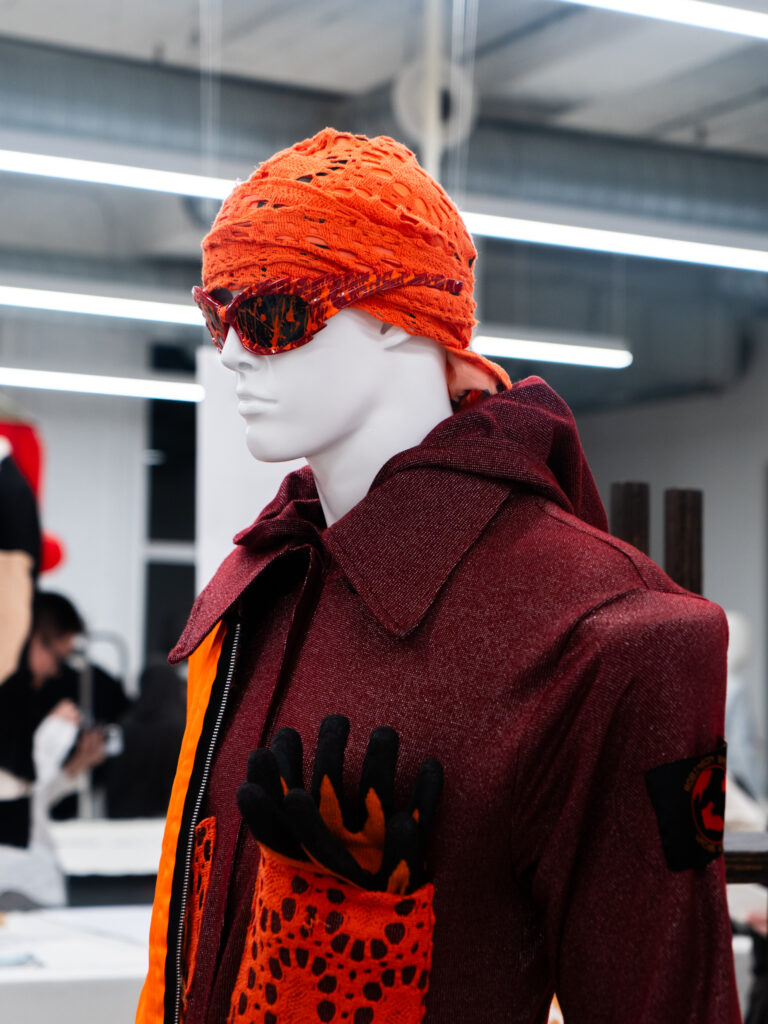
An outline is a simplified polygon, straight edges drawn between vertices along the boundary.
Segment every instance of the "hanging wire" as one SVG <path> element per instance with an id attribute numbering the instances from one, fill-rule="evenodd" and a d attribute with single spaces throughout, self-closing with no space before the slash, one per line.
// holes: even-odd
<path id="1" fill-rule="evenodd" d="M 199 0 L 200 74 L 200 106 L 202 174 L 215 175 L 220 150 L 221 91 L 223 18 L 222 0 Z"/>
<path id="2" fill-rule="evenodd" d="M 451 93 L 458 106 L 459 123 L 468 122 L 469 109 L 472 102 L 471 88 L 467 87 L 465 78 L 455 75 L 453 69 L 459 68 L 466 72 L 466 79 L 474 86 L 479 0 L 452 0 L 451 47 L 450 53 L 452 74 Z M 446 186 L 449 193 L 457 204 L 462 208 L 466 196 L 469 140 L 468 136 L 448 151 L 446 159 Z"/>

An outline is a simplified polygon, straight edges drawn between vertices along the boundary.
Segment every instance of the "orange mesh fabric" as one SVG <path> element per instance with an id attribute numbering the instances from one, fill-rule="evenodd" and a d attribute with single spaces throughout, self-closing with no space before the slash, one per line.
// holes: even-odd
<path id="1" fill-rule="evenodd" d="M 226 1024 L 315 1024 L 332 1021 L 347 1024 L 417 1024 L 423 1020 L 432 954 L 433 912 L 433 886 L 427 884 L 408 896 L 361 890 L 333 876 L 276 855 L 261 846 L 261 858 L 243 957 Z"/>
<path id="2" fill-rule="evenodd" d="M 473 392 L 494 392 L 511 386 L 505 370 L 468 349 L 474 323 L 473 270 L 476 251 L 458 210 L 440 186 L 422 169 L 408 148 L 385 136 L 370 138 L 327 129 L 273 156 L 229 194 L 203 244 L 203 286 L 209 291 L 219 287 L 235 291 L 264 278 L 364 271 L 380 274 L 399 269 L 431 273 L 463 281 L 465 286 L 457 297 L 425 287 L 406 287 L 360 300 L 359 308 L 416 336 L 431 338 L 445 348 L 448 356 L 448 387 L 455 402 Z"/>
<path id="3" fill-rule="evenodd" d="M 195 831 L 192 872 L 188 905 L 184 925 L 185 936 L 184 940 L 185 954 L 182 993 L 182 1013 L 186 1010 L 187 1000 L 194 976 L 203 912 L 211 875 L 212 861 L 216 838 L 216 818 L 210 817 L 201 821 L 196 827 Z"/>

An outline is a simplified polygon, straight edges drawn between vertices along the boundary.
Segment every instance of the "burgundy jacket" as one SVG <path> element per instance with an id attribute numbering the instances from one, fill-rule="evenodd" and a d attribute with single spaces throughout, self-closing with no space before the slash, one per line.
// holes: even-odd
<path id="1" fill-rule="evenodd" d="M 394 457 L 380 471 L 365 499 L 327 529 L 309 469 L 293 473 L 201 594 L 171 660 L 186 658 L 222 618 L 241 637 L 228 692 L 214 686 L 201 737 L 215 753 L 200 793 L 187 795 L 181 836 L 202 815 L 216 815 L 219 829 L 187 1023 L 224 1021 L 247 919 L 258 849 L 240 830 L 235 798 L 250 748 L 268 743 L 277 729 L 290 725 L 303 735 L 307 763 L 323 716 L 341 712 L 353 722 L 345 770 L 357 779 L 368 735 L 375 726 L 390 724 L 400 733 L 399 798 L 405 801 L 422 758 L 437 757 L 445 768 L 445 788 L 429 856 L 435 888 L 434 953 L 425 1024 L 543 1024 L 555 989 L 567 1023 L 732 1024 L 739 1021 L 722 857 L 685 866 L 689 855 L 660 818 L 667 795 L 675 812 L 692 765 L 714 751 L 723 727 L 726 627 L 719 608 L 676 587 L 651 560 L 607 534 L 605 515 L 567 406 L 544 382 L 533 377 L 440 423 L 421 444 Z M 179 894 L 186 882 L 181 846 L 169 871 L 169 934 L 178 934 Z M 171 992 L 177 969 L 169 956 L 164 975 Z M 172 1020 L 172 999 L 166 994 L 166 1020 Z"/>

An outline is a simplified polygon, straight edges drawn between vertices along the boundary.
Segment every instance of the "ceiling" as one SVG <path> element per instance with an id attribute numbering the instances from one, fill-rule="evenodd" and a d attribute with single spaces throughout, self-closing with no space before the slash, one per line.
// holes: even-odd
<path id="1" fill-rule="evenodd" d="M 768 246 L 768 44 L 734 35 L 601 11 L 552 0 L 456 0 L 444 4 L 444 52 L 462 64 L 477 93 L 477 113 L 469 140 L 444 155 L 443 184 L 467 206 L 609 224 L 656 231 Z M 392 83 L 421 57 L 423 5 L 419 0 L 132 0 L 70 0 L 65 6 L 39 0 L 0 0 L 0 146 L 241 177 L 260 159 L 329 123 L 365 132 L 405 135 L 391 103 Z M 637 364 L 607 389 L 604 371 L 550 371 L 575 405 L 593 406 L 728 385 L 743 371 L 751 324 L 764 317 L 768 295 L 764 276 L 502 243 L 483 243 L 479 263 L 481 316 L 500 321 L 630 335 Z M 146 281 L 177 296 L 198 274 L 199 239 L 212 215 L 211 204 L 128 190 L 0 174 L 0 279 L 105 280 L 117 286 Z M 740 0 L 732 5 L 768 13 L 768 0 Z"/>
<path id="2" fill-rule="evenodd" d="M 768 154 L 768 64 L 765 44 L 746 37 L 544 0 L 478 0 L 476 25 L 467 34 L 477 40 L 473 58 L 475 79 L 482 102 L 502 117 L 598 133 L 605 132 L 762 154 Z M 356 97 L 389 84 L 397 70 L 420 53 L 421 0 L 162 0 L 70 0 L 64 5 L 33 0 L 0 0 L 0 22 L 3 37 L 197 71 L 200 67 L 234 77 Z M 768 13 L 768 0 L 720 0 L 720 4 Z M 447 52 L 451 49 L 452 5 L 447 2 L 444 19 Z"/>

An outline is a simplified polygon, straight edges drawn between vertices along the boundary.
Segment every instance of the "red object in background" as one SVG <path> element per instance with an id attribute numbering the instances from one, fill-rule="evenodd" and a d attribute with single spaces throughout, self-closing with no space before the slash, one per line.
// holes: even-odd
<path id="1" fill-rule="evenodd" d="M 0 420 L 0 436 L 4 436 L 10 441 L 13 458 L 20 471 L 31 487 L 39 508 L 40 504 L 44 452 L 42 441 L 35 427 L 25 422 Z M 66 550 L 62 541 L 55 535 L 45 532 L 42 537 L 40 573 L 47 572 L 59 566 L 65 560 Z"/>
<path id="2" fill-rule="evenodd" d="M 44 532 L 42 536 L 41 557 L 40 572 L 44 573 L 56 568 L 64 561 L 66 554 L 66 549 L 63 543 L 57 536 Z"/>

